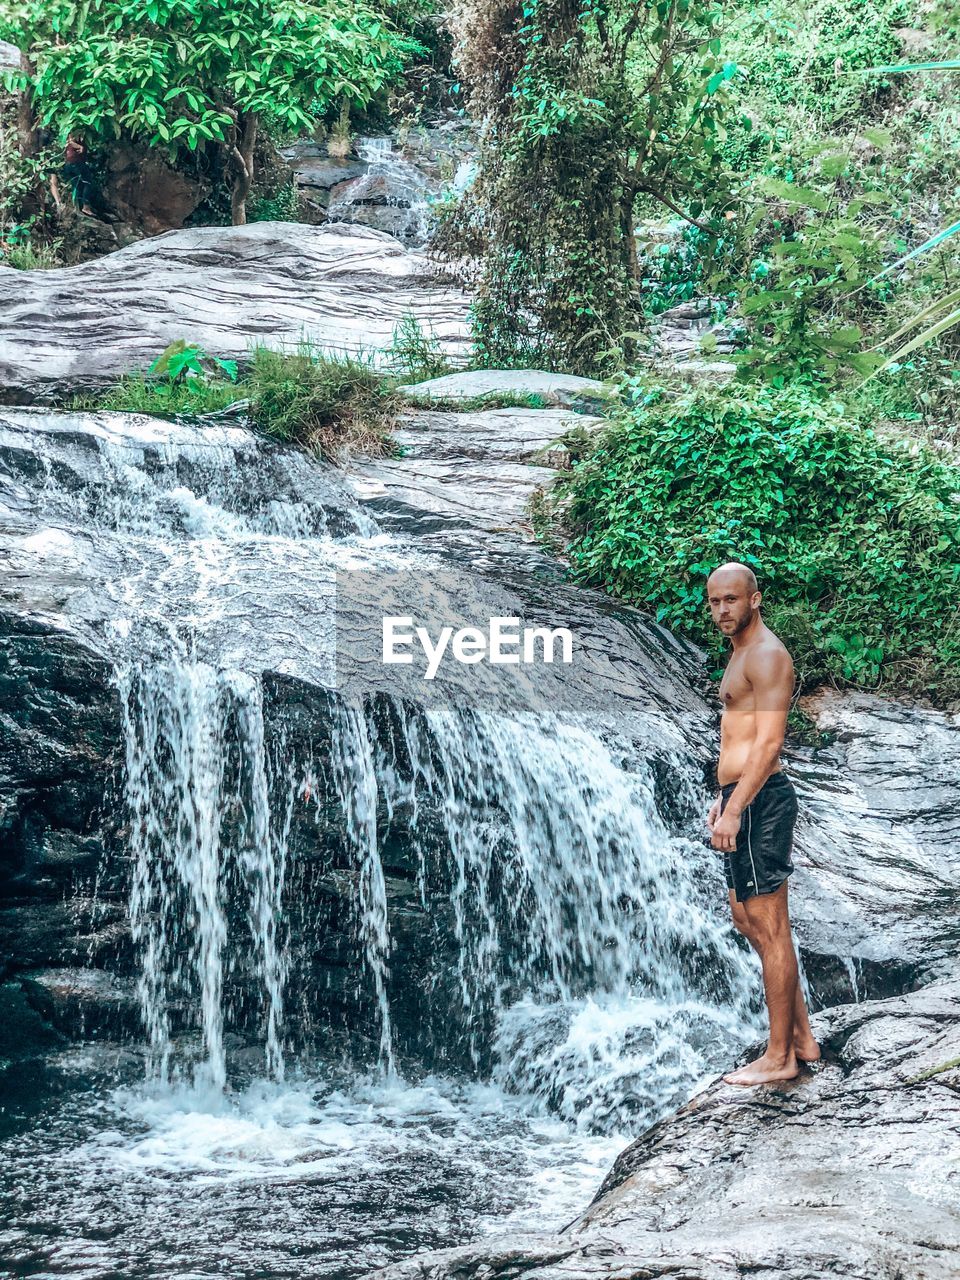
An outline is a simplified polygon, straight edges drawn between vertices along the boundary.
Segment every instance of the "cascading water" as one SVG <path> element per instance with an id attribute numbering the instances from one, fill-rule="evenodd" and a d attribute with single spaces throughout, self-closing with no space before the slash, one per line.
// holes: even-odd
<path id="1" fill-rule="evenodd" d="M 370 207 L 387 206 L 389 210 L 389 230 L 394 236 L 411 245 L 420 246 L 428 243 L 435 228 L 434 205 L 442 194 L 439 183 L 430 179 L 421 167 L 395 148 L 391 137 L 365 137 L 358 141 L 357 152 L 368 168 L 362 176 L 344 186 L 344 190 L 330 201 L 327 211 L 328 221 L 367 222 Z M 476 167 L 472 161 L 460 161 L 448 186 L 451 192 L 460 195 L 474 179 Z"/>
<path id="2" fill-rule="evenodd" d="M 125 732 L 127 790 L 134 864 L 130 900 L 131 933 L 140 955 L 139 992 L 154 1064 L 163 1078 L 169 1077 L 172 1053 L 171 1008 L 179 1001 L 198 1003 L 205 1056 L 202 1072 L 216 1088 L 227 1084 L 223 1033 L 224 973 L 228 943 L 236 953 L 244 941 L 229 936 L 228 895 L 230 877 L 240 881 L 247 926 L 266 1007 L 264 1037 L 267 1071 L 273 1078 L 283 1078 L 282 1029 L 284 958 L 278 937 L 291 807 L 288 803 L 275 831 L 267 779 L 261 686 L 244 673 L 217 671 L 205 663 L 173 661 L 140 669 L 125 666 L 117 670 Z M 233 724 L 232 743 L 224 731 Z"/>
<path id="3" fill-rule="evenodd" d="M 653 778 L 642 760 L 625 769 L 595 732 L 542 717 L 522 719 L 449 705 L 427 710 L 394 707 L 387 742 L 381 741 L 377 716 L 352 710 L 341 719 L 333 743 L 335 770 L 365 864 L 376 867 L 366 891 L 366 953 L 376 981 L 384 1036 L 389 1035 L 387 914 L 375 825 L 377 789 L 381 790 L 389 827 L 404 826 L 416 861 L 417 882 L 425 906 L 448 888 L 458 991 L 447 1033 L 465 1040 L 475 1069 L 490 1055 L 489 1036 L 499 1037 L 498 1079 L 555 1103 L 563 1090 L 562 1111 L 574 1117 L 594 1106 L 594 1122 L 653 1106 L 665 1083 L 654 1071 L 655 1085 L 621 1100 L 608 1078 L 602 1103 L 595 1096 L 588 1051 L 579 1063 L 568 1049 L 560 1083 L 537 1055 L 557 1065 L 561 1041 L 586 1005 L 619 1009 L 622 1035 L 646 1040 L 651 1070 L 683 1041 L 684 1025 L 696 1023 L 701 1049 L 726 1041 L 736 1020 L 749 1022 L 750 967 L 712 907 L 723 890 L 703 851 L 687 839 L 671 838 L 655 808 Z M 693 787 L 688 763 L 678 756 L 672 762 L 678 787 Z M 677 1070 L 680 1089 L 691 1078 Z"/>
<path id="4" fill-rule="evenodd" d="M 393 150 L 390 137 L 363 138 L 358 145 L 359 156 L 367 163 L 366 173 L 346 188 L 342 195 L 331 200 L 327 213 L 328 221 L 363 221 L 362 212 L 369 204 L 390 206 L 391 210 L 391 233 L 410 244 L 422 245 L 428 241 L 431 221 L 429 189 L 425 175 L 412 164 Z"/>
<path id="5" fill-rule="evenodd" d="M 346 1276 L 420 1246 L 457 1240 L 508 1214 L 555 1224 L 586 1200 L 628 1132 L 672 1106 L 755 1027 L 756 971 L 720 915 L 723 890 L 716 858 L 659 813 L 654 753 L 681 811 L 702 812 L 700 769 L 677 735 L 641 742 L 612 723 L 558 707 L 536 717 L 515 709 L 415 703 L 385 694 L 352 700 L 336 694 L 333 625 L 337 571 L 371 567 L 434 572 L 434 563 L 414 546 L 386 537 L 317 463 L 260 443 L 242 428 L 179 428 L 120 415 L 68 420 L 16 411 L 43 466 L 25 473 L 40 529 L 79 581 L 102 581 L 106 608 L 83 615 L 113 652 L 123 722 L 129 913 L 152 1080 L 112 1091 L 72 1126 L 57 1152 L 57 1188 L 44 1211 L 65 1222 L 90 1220 L 84 1189 L 95 1185 L 111 1216 L 130 1222 L 124 1199 L 130 1178 L 151 1180 L 156 1212 L 147 1235 L 130 1225 L 114 1250 L 109 1233 L 79 1250 L 84 1274 L 131 1274 L 136 1265 L 190 1275 L 219 1274 L 230 1239 L 248 1239 L 250 1206 L 285 1204 L 291 1226 L 258 1236 L 243 1274 L 300 1274 L 306 1212 L 315 1272 Z M 22 1147 L 24 1169 L 42 1157 Z"/>

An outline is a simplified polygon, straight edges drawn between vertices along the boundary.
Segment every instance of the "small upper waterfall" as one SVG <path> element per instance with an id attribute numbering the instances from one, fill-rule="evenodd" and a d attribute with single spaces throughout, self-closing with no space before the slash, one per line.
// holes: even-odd
<path id="1" fill-rule="evenodd" d="M 356 221 L 365 205 L 384 204 L 395 210 L 393 232 L 399 239 L 415 244 L 424 244 L 429 238 L 431 223 L 429 185 L 425 176 L 417 167 L 394 150 L 390 137 L 370 137 L 359 140 L 358 152 L 367 165 L 366 172 L 357 180 L 347 185 L 341 194 L 332 198 L 327 211 L 328 221 Z"/>

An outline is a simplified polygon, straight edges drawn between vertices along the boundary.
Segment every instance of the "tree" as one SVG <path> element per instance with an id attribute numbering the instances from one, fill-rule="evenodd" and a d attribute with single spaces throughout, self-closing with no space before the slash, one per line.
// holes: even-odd
<path id="1" fill-rule="evenodd" d="M 246 221 L 245 205 L 254 175 L 254 149 L 261 120 L 269 116 L 293 130 L 310 128 L 335 100 L 364 106 L 418 46 L 400 33 L 366 0 L 118 0 L 0 0 L 0 36 L 18 45 L 26 55 L 20 71 L 7 74 L 11 86 L 30 93 L 40 124 L 54 127 L 62 139 L 72 131 L 114 140 L 124 134 L 167 149 L 172 155 L 210 143 L 222 146 L 230 176 L 233 223 Z"/>
<path id="2" fill-rule="evenodd" d="M 711 231 L 714 223 L 703 216 L 723 203 L 717 156 L 727 84 L 737 69 L 720 63 L 719 6 L 708 0 L 463 0 L 455 14 L 458 64 L 483 132 L 478 178 L 462 203 L 449 215 L 440 247 L 445 256 L 477 262 L 475 327 L 480 356 L 491 362 L 537 361 L 574 370 L 593 371 L 639 322 L 639 281 L 633 218 L 642 197 Z"/>

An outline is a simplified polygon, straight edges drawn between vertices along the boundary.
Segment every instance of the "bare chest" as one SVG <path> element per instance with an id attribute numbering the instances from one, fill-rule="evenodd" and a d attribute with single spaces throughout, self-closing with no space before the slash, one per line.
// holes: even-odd
<path id="1" fill-rule="evenodd" d="M 743 671 L 742 662 L 732 659 L 725 670 L 719 689 L 719 696 L 724 712 L 750 712 L 753 708 L 753 690 Z"/>

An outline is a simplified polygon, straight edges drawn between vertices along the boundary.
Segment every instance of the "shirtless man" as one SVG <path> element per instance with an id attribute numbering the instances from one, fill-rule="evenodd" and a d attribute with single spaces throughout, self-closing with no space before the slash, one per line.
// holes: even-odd
<path id="1" fill-rule="evenodd" d="M 719 689 L 723 707 L 717 780 L 721 789 L 706 818 L 713 847 L 724 852 L 726 876 L 734 924 L 760 955 L 769 1023 L 767 1050 L 759 1059 L 723 1078 L 727 1083 L 750 1086 L 791 1079 L 799 1073 L 798 1061 L 814 1061 L 820 1057 L 801 990 L 788 913 L 787 878 L 792 873 L 791 850 L 798 803 L 792 784 L 780 767 L 780 757 L 794 685 L 793 661 L 784 645 L 760 617 L 761 595 L 752 569 L 735 561 L 718 567 L 708 578 L 707 595 L 713 621 L 732 644 L 732 653 Z"/>

